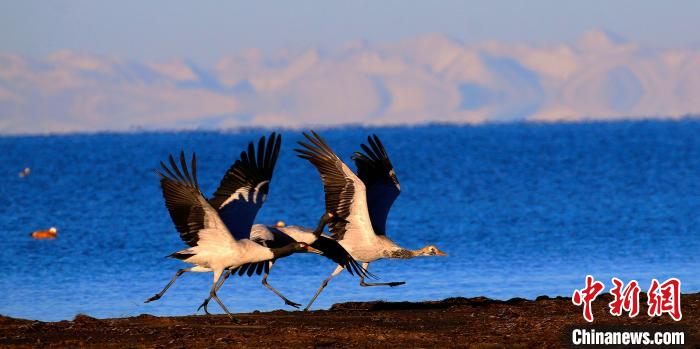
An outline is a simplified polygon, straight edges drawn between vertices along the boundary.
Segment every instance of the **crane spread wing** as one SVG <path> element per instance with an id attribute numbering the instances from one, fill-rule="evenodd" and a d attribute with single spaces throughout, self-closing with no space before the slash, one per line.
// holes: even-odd
<path id="1" fill-rule="evenodd" d="M 335 213 L 338 219 L 329 224 L 329 229 L 335 239 L 339 240 L 349 238 L 360 239 L 374 233 L 363 222 L 369 222 L 369 216 L 367 209 L 365 187 L 361 180 L 352 172 L 317 133 L 311 130 L 312 136 L 304 133 L 304 135 L 311 144 L 303 142 L 298 142 L 304 149 L 295 149 L 299 157 L 307 160 L 315 166 L 319 173 L 324 186 L 326 211 Z"/>
<path id="2" fill-rule="evenodd" d="M 273 227 L 269 227 L 261 224 L 257 224 L 252 227 L 250 239 L 259 244 L 269 248 L 278 248 L 283 247 L 291 243 L 295 242 L 295 240 L 277 229 Z M 269 261 L 265 261 L 261 262 L 245 264 L 233 270 L 232 272 L 241 275 L 247 274 L 247 276 L 251 276 L 254 274 L 260 275 L 262 272 L 269 273 Z"/>
<path id="3" fill-rule="evenodd" d="M 208 202 L 201 193 L 197 180 L 196 169 L 196 155 L 192 155 L 191 165 L 192 173 L 189 172 L 184 152 L 180 152 L 180 169 L 172 155 L 169 156 L 170 169 L 165 163 L 161 162 L 161 169 L 158 173 L 160 177 L 160 183 L 166 207 L 181 238 L 186 244 L 192 247 L 204 244 L 209 244 L 213 246 L 231 246 L 235 241 L 220 218 L 217 212 Z"/>
<path id="4" fill-rule="evenodd" d="M 332 260 L 336 263 L 346 268 L 351 275 L 355 273 L 359 276 L 370 277 L 374 277 L 374 275 L 365 270 L 335 239 L 332 239 L 325 236 L 320 236 L 311 246 L 323 252 L 323 256 Z"/>
<path id="5" fill-rule="evenodd" d="M 309 245 L 323 252 L 323 256 L 346 268 L 351 275 L 357 274 L 358 276 L 375 277 L 374 275 L 363 269 L 359 263 L 335 240 L 322 235 L 317 238 L 314 242 Z M 277 248 L 295 242 L 294 234 L 288 232 L 288 228 L 280 228 L 255 224 L 251 234 L 251 240 L 269 248 Z M 255 274 L 259 275 L 263 272 L 269 272 L 269 264 L 266 260 L 265 262 L 251 263 L 243 265 L 233 270 L 234 274 L 251 276 Z M 313 233 L 313 229 L 298 227 L 293 228 L 308 234 Z"/>
<path id="6" fill-rule="evenodd" d="M 389 211 L 393 203 L 400 193 L 400 185 L 384 146 L 376 135 L 372 135 L 367 137 L 369 145 L 361 144 L 361 147 L 364 152 L 355 152 L 352 157 L 358 169 L 358 177 L 364 182 L 367 193 L 367 203 L 373 229 L 376 234 L 381 235 L 386 235 L 386 222 Z"/>
<path id="7" fill-rule="evenodd" d="M 266 141 L 265 137 L 260 138 L 256 150 L 253 142 L 249 143 L 247 150 L 240 153 L 240 157 L 228 170 L 222 179 L 218 188 L 209 202 L 218 212 L 230 232 L 238 239 L 249 238 L 255 218 L 267 197 L 270 183 L 281 146 L 281 136 L 273 132 Z"/>

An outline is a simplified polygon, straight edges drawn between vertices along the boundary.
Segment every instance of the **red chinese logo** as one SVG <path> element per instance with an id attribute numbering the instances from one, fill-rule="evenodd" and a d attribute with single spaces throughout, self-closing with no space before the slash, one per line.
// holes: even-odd
<path id="1" fill-rule="evenodd" d="M 661 316 L 662 314 L 667 313 L 676 321 L 681 320 L 682 316 L 680 305 L 680 293 L 681 281 L 675 278 L 671 278 L 661 284 L 655 279 L 652 280 L 648 293 L 648 303 L 649 307 L 648 312 L 648 316 Z"/>
<path id="2" fill-rule="evenodd" d="M 647 293 L 648 297 L 648 315 L 652 317 L 657 316 L 661 316 L 666 312 L 674 321 L 680 321 L 682 318 L 680 298 L 681 298 L 681 282 L 676 278 L 671 278 L 660 284 L 657 279 L 653 279 Z M 641 290 L 637 281 L 632 279 L 626 286 L 620 279 L 613 277 L 612 282 L 614 286 L 609 293 L 614 297 L 612 302 L 608 303 L 610 314 L 614 316 L 621 316 L 624 312 L 628 312 L 629 317 L 632 318 L 638 315 L 640 311 L 640 302 L 639 298 Z M 579 306 L 583 305 L 583 318 L 589 322 L 593 322 L 592 303 L 605 287 L 603 283 L 599 281 L 595 281 L 591 275 L 586 275 L 586 287 L 582 289 L 576 289 L 573 294 L 572 300 L 573 304 Z"/>
<path id="3" fill-rule="evenodd" d="M 590 275 L 586 275 L 586 287 L 580 290 L 575 290 L 573 294 L 572 300 L 573 304 L 579 306 L 583 304 L 583 316 L 586 321 L 591 322 L 593 321 L 593 317 L 591 304 L 593 301 L 604 288 L 603 282 L 598 281 L 594 281 L 594 278 Z"/>
<path id="4" fill-rule="evenodd" d="M 610 292 L 615 299 L 609 303 L 610 314 L 616 316 L 621 316 L 623 311 L 629 312 L 629 317 L 634 317 L 638 315 L 639 311 L 639 298 L 640 288 L 636 280 L 631 281 L 623 288 L 623 282 L 613 276 L 612 280 L 614 287 Z"/>

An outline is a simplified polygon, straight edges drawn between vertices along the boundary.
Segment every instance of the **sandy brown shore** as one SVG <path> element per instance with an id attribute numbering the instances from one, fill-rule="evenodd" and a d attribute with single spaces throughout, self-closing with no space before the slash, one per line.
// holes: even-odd
<path id="1" fill-rule="evenodd" d="M 570 326 L 590 327 L 581 317 L 581 308 L 574 306 L 569 298 L 550 298 L 542 296 L 535 300 L 512 299 L 508 301 L 497 301 L 484 298 L 451 298 L 440 301 L 415 303 L 401 302 L 336 303 L 331 309 L 309 312 L 291 311 L 237 314 L 238 324 L 223 315 L 211 316 L 159 317 L 148 315 L 117 319 L 97 319 L 79 314 L 74 320 L 48 323 L 36 321 L 0 317 L 0 347 L 174 347 L 189 348 L 222 347 L 472 347 L 480 348 L 503 347 L 564 347 L 570 335 Z M 700 341 L 700 320 L 698 316 L 700 305 L 700 293 L 682 295 L 683 320 L 675 323 L 668 315 L 652 318 L 646 315 L 646 296 L 642 295 L 641 314 L 635 318 L 613 317 L 607 313 L 607 303 L 612 299 L 607 295 L 599 297 L 594 303 L 595 325 L 622 325 L 631 328 L 660 328 L 668 325 L 671 330 L 683 329 L 690 335 L 685 342 L 694 348 Z"/>

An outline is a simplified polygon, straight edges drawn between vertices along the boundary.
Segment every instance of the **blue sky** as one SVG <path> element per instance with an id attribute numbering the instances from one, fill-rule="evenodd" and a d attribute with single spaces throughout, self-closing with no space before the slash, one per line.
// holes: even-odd
<path id="1" fill-rule="evenodd" d="M 269 50 L 282 48 L 325 47 L 361 39 L 371 42 L 389 42 L 433 32 L 445 34 L 464 43 L 479 42 L 490 40 L 536 44 L 570 42 L 590 29 L 599 28 L 646 46 L 663 47 L 700 47 L 700 1 L 687 0 L 667 1 L 551 1 L 541 0 L 519 1 L 340 1 L 177 1 L 165 0 L 143 1 L 48 1 L 24 0 L 0 2 L 0 50 L 30 56 L 42 56 L 61 49 L 67 49 L 139 60 L 184 58 L 207 64 L 243 48 L 253 47 Z"/>
<path id="2" fill-rule="evenodd" d="M 656 118 L 680 118 L 700 115 L 700 19 L 700 0 L 677 0 L 672 2 L 616 0 L 560 1 L 414 1 L 197 1 L 163 0 L 141 1 L 46 1 L 0 1 L 0 134 L 100 131 L 105 130 L 217 128 L 361 124 L 370 125 L 396 125 L 435 122 L 472 123 L 515 121 L 548 122 Z"/>

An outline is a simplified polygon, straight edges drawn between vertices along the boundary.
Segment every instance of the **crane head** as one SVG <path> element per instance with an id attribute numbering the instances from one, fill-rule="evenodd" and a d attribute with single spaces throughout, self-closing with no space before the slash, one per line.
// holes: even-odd
<path id="1" fill-rule="evenodd" d="M 427 245 L 420 250 L 420 254 L 418 255 L 425 256 L 447 256 L 449 255 L 445 253 L 440 250 L 434 245 Z"/>

